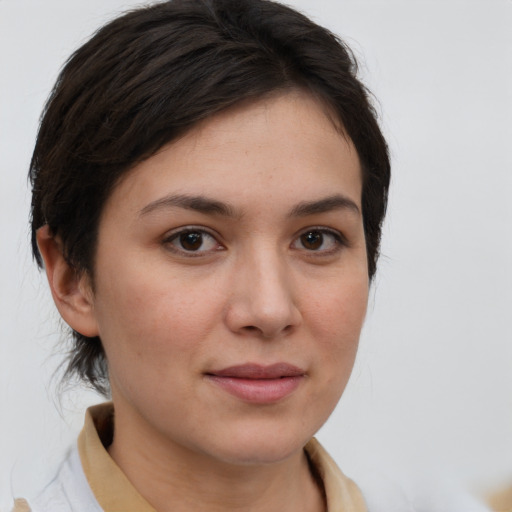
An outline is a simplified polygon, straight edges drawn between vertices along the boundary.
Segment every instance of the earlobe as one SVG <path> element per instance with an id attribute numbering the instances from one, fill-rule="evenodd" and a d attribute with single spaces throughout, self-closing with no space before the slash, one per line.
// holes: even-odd
<path id="1" fill-rule="evenodd" d="M 40 252 L 43 258 L 49 284 L 54 301 L 61 316 L 66 323 L 76 331 L 85 336 L 90 337 L 98 336 L 98 330 L 94 310 L 93 294 L 87 274 L 77 272 L 66 260 L 63 254 L 62 245 L 59 238 L 52 235 L 47 224 L 37 230 L 37 241 Z"/>

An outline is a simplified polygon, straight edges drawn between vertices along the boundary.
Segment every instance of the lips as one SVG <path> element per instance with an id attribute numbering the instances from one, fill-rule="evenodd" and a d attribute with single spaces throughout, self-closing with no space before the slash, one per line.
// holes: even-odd
<path id="1" fill-rule="evenodd" d="M 295 391 L 306 375 L 305 371 L 293 365 L 286 363 L 277 363 L 272 365 L 266 366 L 255 364 L 248 364 L 233 366 L 207 373 L 206 378 L 213 384 L 232 395 L 246 402 L 261 404 L 268 404 L 277 402 L 285 398 Z"/>

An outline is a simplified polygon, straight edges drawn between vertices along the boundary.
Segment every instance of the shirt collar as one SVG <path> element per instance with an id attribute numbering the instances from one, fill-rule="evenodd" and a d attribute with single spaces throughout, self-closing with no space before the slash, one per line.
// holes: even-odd
<path id="1" fill-rule="evenodd" d="M 99 504 L 105 512 L 113 512 L 121 510 L 125 512 L 156 512 L 154 508 L 139 494 L 125 475 L 110 456 L 106 448 L 111 443 L 113 435 L 114 417 L 113 404 L 109 402 L 91 407 L 87 410 L 84 427 L 78 439 L 78 448 L 83 469 L 91 489 Z M 325 492 L 328 512 L 366 512 L 367 509 L 360 491 L 354 482 L 345 476 L 317 440 L 313 438 L 305 447 L 313 472 L 317 477 Z"/>
<path id="2" fill-rule="evenodd" d="M 105 447 L 109 445 L 112 439 L 114 414 L 112 402 L 91 407 L 87 410 L 84 427 L 78 438 L 78 448 L 83 469 L 91 489 L 99 504 L 105 512 L 121 511 L 125 512 L 156 512 L 154 508 L 141 496 L 111 457 Z"/>

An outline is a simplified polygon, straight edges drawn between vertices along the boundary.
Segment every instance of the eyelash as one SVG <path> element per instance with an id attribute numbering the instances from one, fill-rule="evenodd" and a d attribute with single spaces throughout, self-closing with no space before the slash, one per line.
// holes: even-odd
<path id="1" fill-rule="evenodd" d="M 217 236 L 202 227 L 189 226 L 184 228 L 179 228 L 178 230 L 171 233 L 163 240 L 163 244 L 167 246 L 171 251 L 190 257 L 199 257 L 219 251 L 225 250 L 225 247 L 217 240 Z M 296 236 L 291 245 L 292 249 L 297 250 L 303 250 L 313 256 L 327 256 L 337 253 L 341 248 L 349 246 L 345 237 L 341 232 L 323 227 L 318 227 L 314 226 L 303 230 Z M 178 241 L 180 244 L 180 238 L 187 235 L 199 235 L 200 239 L 200 244 L 199 249 L 204 245 L 205 238 L 209 238 L 215 243 L 216 247 L 214 248 L 203 250 L 196 250 L 177 247 L 173 242 Z M 294 244 L 303 242 L 302 237 L 306 236 L 312 234 L 320 235 L 322 246 L 325 242 L 325 236 L 331 237 L 334 245 L 332 248 L 325 250 L 307 249 L 302 243 L 302 247 L 294 247 Z"/>
<path id="2" fill-rule="evenodd" d="M 304 250 L 314 256 L 328 256 L 336 253 L 344 247 L 348 247 L 348 242 L 344 235 L 339 231 L 318 226 L 313 226 L 301 231 L 292 244 L 292 247 L 296 242 L 300 242 L 302 237 L 311 234 L 319 234 L 323 238 L 322 242 L 325 242 L 326 235 L 332 238 L 334 246 L 332 248 L 325 250 L 309 250 L 304 247 L 302 249 L 298 248 L 297 250 Z"/>
<path id="3" fill-rule="evenodd" d="M 217 241 L 217 236 L 201 227 L 189 226 L 188 227 L 179 229 L 171 233 L 163 240 L 163 244 L 167 246 L 171 250 L 179 254 L 185 255 L 188 257 L 200 257 L 211 252 L 221 251 L 225 249 L 225 247 Z M 187 235 L 192 235 L 193 233 L 201 236 L 201 245 L 203 245 L 205 236 L 215 242 L 216 249 L 204 250 L 189 250 L 177 247 L 173 244 L 177 239 L 179 243 L 180 237 Z"/>

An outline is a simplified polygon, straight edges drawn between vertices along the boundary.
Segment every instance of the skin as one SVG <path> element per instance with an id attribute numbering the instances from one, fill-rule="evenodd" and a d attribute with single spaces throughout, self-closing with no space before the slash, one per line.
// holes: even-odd
<path id="1" fill-rule="evenodd" d="M 106 352 L 116 413 L 116 431 L 109 452 L 138 490 L 158 511 L 207 510 L 323 510 L 321 494 L 310 475 L 303 447 L 330 415 L 343 392 L 353 366 L 368 299 L 368 273 L 361 210 L 361 170 L 356 150 L 318 102 L 304 92 L 291 92 L 228 110 L 208 119 L 130 171 L 114 189 L 101 216 L 93 286 L 88 275 L 76 275 L 64 262 L 58 241 L 44 227 L 37 233 L 53 295 L 62 317 L 74 328 L 87 336 L 100 335 Z M 297 387 L 283 398 L 269 403 L 254 403 L 228 393 L 209 377 L 220 369 L 247 363 L 270 365 L 284 361 L 303 370 Z M 200 196 L 202 202 L 188 200 Z"/>

